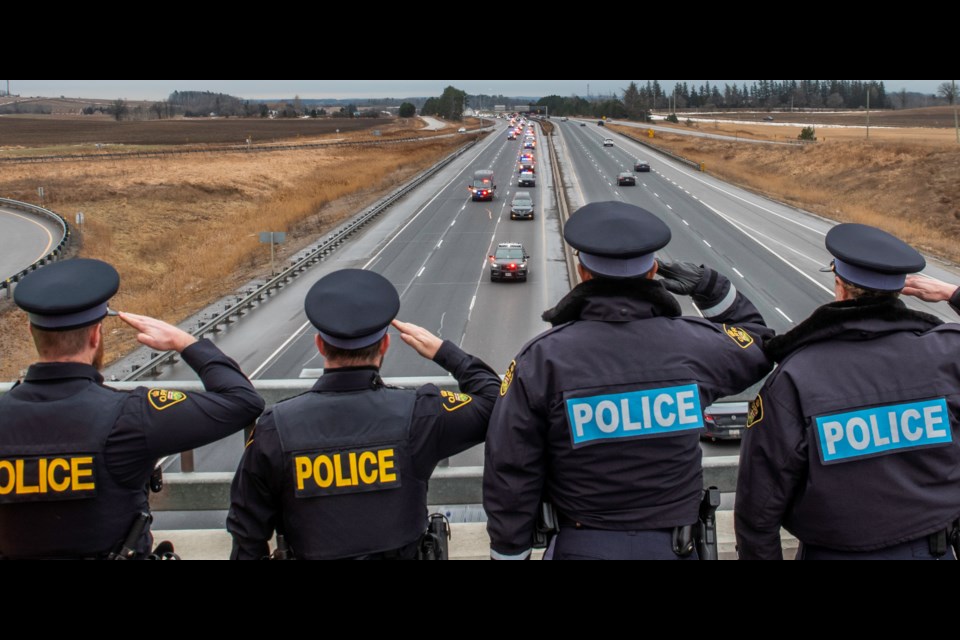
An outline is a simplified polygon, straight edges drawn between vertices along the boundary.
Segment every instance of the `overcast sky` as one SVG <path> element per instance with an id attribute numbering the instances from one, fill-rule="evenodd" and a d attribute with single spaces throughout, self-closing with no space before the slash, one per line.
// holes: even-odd
<path id="1" fill-rule="evenodd" d="M 452 85 L 471 94 L 518 96 L 576 95 L 620 93 L 631 80 L 10 80 L 10 92 L 22 96 L 65 97 L 141 100 L 162 100 L 175 90 L 203 90 L 226 93 L 248 99 L 289 98 L 298 95 L 303 98 L 397 98 L 439 95 L 446 86 Z M 903 89 L 932 94 L 943 80 L 883 80 L 888 93 Z M 699 86 L 704 80 L 658 80 L 667 91 L 678 82 L 687 82 Z M 722 87 L 724 83 L 752 83 L 752 80 L 710 80 Z M 0 88 L 5 89 L 4 81 L 0 81 Z M 636 80 L 642 84 L 647 80 Z"/>

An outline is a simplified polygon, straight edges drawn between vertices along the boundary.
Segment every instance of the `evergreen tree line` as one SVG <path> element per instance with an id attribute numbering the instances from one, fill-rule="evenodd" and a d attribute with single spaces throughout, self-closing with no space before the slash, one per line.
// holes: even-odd
<path id="1" fill-rule="evenodd" d="M 868 92 L 870 108 L 889 108 L 893 106 L 882 81 L 842 80 L 759 80 L 749 84 L 711 84 L 708 80 L 698 87 L 686 82 L 678 83 L 672 88 L 664 88 L 657 80 L 648 80 L 644 85 L 633 82 L 617 96 L 611 95 L 588 100 L 580 96 L 565 97 L 554 95 L 541 98 L 536 105 L 549 107 L 550 116 L 588 115 L 618 118 L 630 117 L 640 119 L 651 110 L 664 110 L 674 106 L 678 109 L 708 109 L 754 108 L 761 109 L 807 108 L 866 108 Z"/>

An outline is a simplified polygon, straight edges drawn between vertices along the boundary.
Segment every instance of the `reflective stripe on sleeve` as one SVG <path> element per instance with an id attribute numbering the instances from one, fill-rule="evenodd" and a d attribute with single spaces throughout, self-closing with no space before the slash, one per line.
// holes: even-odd
<path id="1" fill-rule="evenodd" d="M 499 553 L 492 549 L 490 551 L 491 560 L 526 560 L 530 555 L 533 549 L 528 549 L 518 554 L 512 555 Z"/>
<path id="2" fill-rule="evenodd" d="M 733 304 L 736 298 L 737 292 L 733 284 L 731 282 L 730 288 L 726 296 L 717 304 L 707 309 L 701 309 L 701 311 L 705 317 L 716 317 L 727 311 Z"/>

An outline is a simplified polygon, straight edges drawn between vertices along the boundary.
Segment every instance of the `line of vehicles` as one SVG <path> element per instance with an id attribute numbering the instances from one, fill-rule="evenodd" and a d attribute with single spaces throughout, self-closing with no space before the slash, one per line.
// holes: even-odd
<path id="1" fill-rule="evenodd" d="M 700 437 L 705 440 L 739 440 L 746 422 L 747 403 L 739 397 L 730 402 L 718 402 L 704 410 L 705 429 Z M 530 254 L 521 242 L 499 242 L 489 257 L 489 276 L 491 282 L 517 281 L 526 282 L 529 275 Z M 517 154 L 517 187 L 536 187 L 536 163 L 534 153 L 536 142 L 534 127 L 520 119 L 511 121 L 506 138 L 512 141 L 522 140 L 521 148 Z M 535 205 L 532 192 L 518 189 L 514 194 L 510 204 L 510 220 L 526 219 L 533 220 L 535 216 Z M 479 170 L 474 172 L 471 188 L 474 200 L 493 200 L 495 188 L 493 171 Z M 636 176 L 632 172 L 624 171 L 617 176 L 617 186 L 636 186 Z M 633 168 L 636 173 L 651 172 L 649 161 L 636 159 Z M 614 146 L 613 139 L 602 139 L 603 146 Z"/>

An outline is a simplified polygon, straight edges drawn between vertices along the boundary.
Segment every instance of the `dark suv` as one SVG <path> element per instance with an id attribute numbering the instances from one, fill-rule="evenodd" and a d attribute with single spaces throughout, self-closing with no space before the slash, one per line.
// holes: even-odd
<path id="1" fill-rule="evenodd" d="M 499 243 L 494 255 L 489 256 L 491 270 L 490 275 L 491 282 L 502 280 L 513 280 L 526 281 L 528 273 L 528 264 L 529 256 L 521 243 Z"/>

